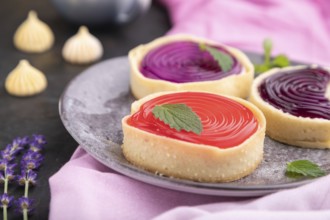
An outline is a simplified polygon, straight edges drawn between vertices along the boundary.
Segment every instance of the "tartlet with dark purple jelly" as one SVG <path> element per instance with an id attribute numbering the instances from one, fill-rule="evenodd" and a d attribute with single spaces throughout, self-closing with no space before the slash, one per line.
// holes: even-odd
<path id="1" fill-rule="evenodd" d="M 257 77 L 253 83 L 250 97 L 250 101 L 258 107 L 265 115 L 267 122 L 266 133 L 272 138 L 281 142 L 296 146 L 312 148 L 330 148 L 330 69 L 314 65 L 312 66 L 305 66 L 289 67 L 281 69 L 273 69 Z"/>
<path id="2" fill-rule="evenodd" d="M 134 96 L 139 99 L 155 92 L 174 91 L 203 91 L 243 98 L 247 98 L 249 94 L 253 79 L 254 72 L 254 68 L 251 62 L 245 54 L 239 50 L 210 40 L 189 35 L 172 35 L 159 38 L 147 44 L 138 46 L 129 52 L 129 58 L 131 69 L 131 90 Z M 230 68 L 223 68 L 208 51 L 201 49 L 201 45 L 206 45 L 219 51 L 231 59 L 231 64 Z"/>

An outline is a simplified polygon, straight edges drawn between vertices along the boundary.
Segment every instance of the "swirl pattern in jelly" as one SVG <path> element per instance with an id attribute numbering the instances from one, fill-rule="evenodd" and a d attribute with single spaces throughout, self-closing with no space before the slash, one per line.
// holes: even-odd
<path id="1" fill-rule="evenodd" d="M 240 73 L 242 68 L 242 67 L 236 58 L 231 55 L 228 51 L 220 47 L 216 47 L 221 51 L 231 56 L 234 62 L 231 70 L 225 72 L 221 70 L 218 64 L 207 51 L 202 51 L 197 43 L 185 41 L 179 41 L 163 45 L 150 51 L 144 58 L 141 64 L 140 69 L 141 73 L 147 78 L 164 80 L 177 83 L 183 83 L 218 80 L 231 75 Z"/>
<path id="2" fill-rule="evenodd" d="M 330 74 L 327 70 L 317 67 L 319 68 L 305 67 L 307 68 L 287 71 L 281 71 L 266 78 L 260 85 L 258 89 L 263 100 L 286 113 L 288 113 L 295 116 L 326 119 L 330 120 L 330 100 L 325 96 L 327 88 L 330 81 Z"/>
<path id="3" fill-rule="evenodd" d="M 132 126 L 151 133 L 193 143 L 209 145 L 221 148 L 229 148 L 239 145 L 257 131 L 258 127 L 258 122 L 251 110 L 240 103 L 231 99 L 221 96 L 212 94 L 196 92 L 181 92 L 160 96 L 148 101 L 141 106 L 139 110 L 128 119 L 127 123 Z M 166 124 L 153 116 L 152 111 L 155 105 L 168 104 L 173 104 L 176 103 L 182 103 L 188 105 L 200 118 L 204 129 L 200 135 L 183 130 L 177 131 L 171 128 Z"/>

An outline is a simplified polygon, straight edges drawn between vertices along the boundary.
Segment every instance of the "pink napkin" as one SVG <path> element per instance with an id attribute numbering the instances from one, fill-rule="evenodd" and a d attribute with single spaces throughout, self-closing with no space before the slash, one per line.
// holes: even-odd
<path id="1" fill-rule="evenodd" d="M 232 1 L 224 0 L 192 0 L 188 1 L 172 0 L 163 0 L 162 2 L 168 7 L 173 26 L 169 34 L 180 33 L 188 33 L 208 38 L 249 51 L 262 52 L 262 42 L 264 38 L 268 37 L 272 39 L 274 46 L 274 53 L 285 53 L 295 60 L 326 65 L 330 65 L 330 1 L 326 0 L 305 0 L 301 1 L 279 0 L 236 0 Z"/>
<path id="2" fill-rule="evenodd" d="M 235 219 L 246 219 L 247 214 L 250 219 L 283 219 L 284 216 L 309 220 L 312 215 L 317 220 L 330 219 L 330 175 L 312 183 L 296 189 L 287 190 L 257 199 L 206 196 L 169 190 L 146 184 L 121 175 L 99 163 L 79 147 L 70 160 L 61 170 L 50 179 L 51 193 L 50 219 L 70 220 L 74 219 L 87 220 L 94 219 L 98 220 L 109 219 L 150 219 L 160 214 L 157 219 L 186 219 L 199 218 L 204 219 L 226 217 L 226 220 Z"/>
<path id="3" fill-rule="evenodd" d="M 79 147 L 69 162 L 65 165 L 49 180 L 51 189 L 50 219 L 58 220 L 77 219 L 148 219 L 156 217 L 158 219 L 236 219 L 301 219 L 330 219 L 330 175 L 305 186 L 276 193 L 256 199 L 218 197 L 206 196 L 174 191 L 156 187 L 132 179 L 117 173 L 99 163 Z M 261 52 L 261 42 L 266 37 L 271 37 L 275 45 L 275 53 L 286 53 L 293 59 L 324 64 L 330 59 L 330 2 L 326 0 L 309 0 L 299 1 L 277 0 L 237 0 L 233 1 L 207 0 L 162 0 L 168 8 L 173 24 L 173 28 L 169 34 L 184 32 L 206 37 L 247 50 Z"/>

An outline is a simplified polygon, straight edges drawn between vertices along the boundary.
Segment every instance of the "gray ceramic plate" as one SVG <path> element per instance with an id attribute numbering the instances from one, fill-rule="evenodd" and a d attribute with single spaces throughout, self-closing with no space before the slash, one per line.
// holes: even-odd
<path id="1" fill-rule="evenodd" d="M 116 171 L 130 177 L 147 183 L 166 188 L 182 191 L 203 194 L 229 196 L 258 196 L 284 189 L 296 187 L 307 183 L 313 180 L 308 179 L 302 179 L 296 180 L 285 177 L 284 172 L 286 163 L 293 160 L 302 159 L 307 159 L 318 162 L 329 174 L 330 170 L 330 150 L 321 150 L 303 149 L 282 144 L 274 141 L 266 137 L 265 144 L 265 153 L 263 162 L 255 172 L 247 177 L 237 181 L 229 183 L 202 183 L 160 176 L 143 170 L 132 165 L 125 159 L 121 151 L 121 147 L 123 135 L 121 127 L 121 118 L 130 113 L 130 106 L 134 99 L 129 88 L 129 67 L 127 57 L 122 57 L 102 62 L 88 69 L 78 76 L 68 85 L 61 98 L 59 105 L 60 115 L 64 125 L 68 131 L 73 137 L 89 154 L 102 163 Z"/>

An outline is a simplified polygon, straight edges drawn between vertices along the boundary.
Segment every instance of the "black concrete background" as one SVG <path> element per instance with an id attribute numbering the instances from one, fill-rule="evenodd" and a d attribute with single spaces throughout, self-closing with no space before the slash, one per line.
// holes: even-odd
<path id="1" fill-rule="evenodd" d="M 34 0 L 28 1 L 10 0 L 0 2 L 0 149 L 4 148 L 13 138 L 38 133 L 45 135 L 48 143 L 44 152 L 45 158 L 44 164 L 39 171 L 38 185 L 30 190 L 29 197 L 35 199 L 35 212 L 29 219 L 47 219 L 49 212 L 50 192 L 48 178 L 58 171 L 69 159 L 76 148 L 77 144 L 64 128 L 58 115 L 58 100 L 63 90 L 68 82 L 88 67 L 88 65 L 83 66 L 68 64 L 62 59 L 61 52 L 65 40 L 77 32 L 78 27 L 70 24 L 59 15 L 49 0 Z M 103 44 L 105 52 L 102 60 L 114 57 L 126 55 L 129 50 L 139 44 L 148 42 L 157 37 L 164 35 L 170 27 L 170 22 L 165 9 L 154 0 L 150 10 L 144 15 L 128 25 L 117 27 L 108 25 L 96 28 L 90 28 L 91 32 L 100 39 Z M 18 51 L 12 43 L 15 30 L 26 17 L 29 10 L 35 10 L 41 19 L 51 27 L 55 35 L 55 46 L 50 50 L 40 54 L 29 54 Z M 45 73 L 49 84 L 45 92 L 36 96 L 25 98 L 19 98 L 8 95 L 4 88 L 4 81 L 9 72 L 16 66 L 20 59 L 27 59 L 31 64 Z M 9 193 L 18 197 L 22 195 L 23 189 L 10 183 Z M 13 207 L 9 211 L 9 219 L 22 219 L 21 215 L 14 213 Z"/>

